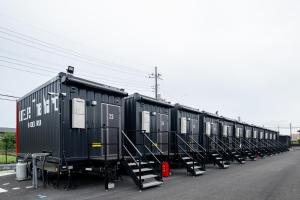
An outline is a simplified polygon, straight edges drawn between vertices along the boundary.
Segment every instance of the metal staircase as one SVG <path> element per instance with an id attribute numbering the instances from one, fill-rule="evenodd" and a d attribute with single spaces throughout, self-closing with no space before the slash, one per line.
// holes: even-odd
<path id="1" fill-rule="evenodd" d="M 271 149 L 269 147 L 264 141 L 262 138 L 259 142 L 259 147 L 262 152 L 266 155 L 271 156 L 273 153 Z"/>
<path id="2" fill-rule="evenodd" d="M 237 146 L 240 151 L 240 154 L 243 158 L 244 156 L 244 159 L 248 158 L 253 161 L 256 160 L 256 152 L 254 151 L 253 150 L 246 139 L 244 138 L 239 138 L 239 140 L 236 138 L 234 138 L 235 145 Z"/>
<path id="3" fill-rule="evenodd" d="M 138 149 L 132 142 L 125 133 L 126 132 L 122 131 L 122 143 L 123 157 L 122 164 L 128 173 L 140 190 L 161 185 L 163 184 L 162 176 L 161 172 L 161 168 L 157 167 L 155 166 L 159 166 L 161 167 L 161 163 L 153 153 L 152 156 L 154 160 L 155 161 L 150 161 L 146 159 L 146 158 Z"/>
<path id="4" fill-rule="evenodd" d="M 181 141 L 179 142 L 181 143 L 177 142 L 178 150 L 181 150 L 178 153 L 179 158 L 187 169 L 187 173 L 191 174 L 193 176 L 197 176 L 201 175 L 205 173 L 205 154 L 206 152 L 204 150 L 204 155 L 199 152 L 199 151 L 195 149 L 188 143 L 187 139 L 189 139 L 193 141 L 193 145 L 195 145 L 200 148 L 205 150 L 201 145 L 196 142 L 193 138 L 189 136 L 185 136 L 185 138 L 183 138 L 180 134 L 176 133 L 177 141 Z"/>
<path id="5" fill-rule="evenodd" d="M 256 156 L 258 156 L 262 158 L 266 157 L 265 156 L 265 154 L 259 146 L 258 140 L 253 138 L 252 137 L 251 141 L 248 141 L 252 148 L 256 152 Z"/>
<path id="6" fill-rule="evenodd" d="M 230 147 L 228 146 L 221 140 L 217 138 L 216 137 L 217 142 L 219 142 L 224 149 L 225 149 L 229 156 L 232 161 L 234 160 L 241 164 L 244 164 L 246 161 L 245 160 L 237 149 L 228 148 Z M 234 139 L 233 137 L 233 142 L 235 142 Z"/>
<path id="7" fill-rule="evenodd" d="M 282 149 L 284 151 L 282 152 L 289 151 L 289 148 L 278 141 L 276 140 L 274 140 L 275 145 L 276 145 Z"/>
<path id="8" fill-rule="evenodd" d="M 249 140 L 251 139 L 243 138 L 242 137 L 242 141 L 243 143 L 245 148 L 247 149 L 246 152 L 249 151 L 247 154 L 248 158 L 253 161 L 255 161 L 257 157 L 258 156 L 263 157 L 263 153 L 262 155 L 261 152 L 260 153 L 256 147 L 258 147 Z"/>
<path id="9" fill-rule="evenodd" d="M 218 165 L 220 168 L 225 169 L 229 167 L 230 165 L 229 161 L 228 159 L 229 155 L 223 147 L 219 145 L 216 141 L 209 136 L 206 135 L 206 137 L 208 140 L 209 146 L 208 144 L 208 149 L 207 153 L 209 158 L 213 163 L 214 164 Z M 214 146 L 218 148 L 211 148 L 212 145 L 211 144 Z"/>
<path id="10" fill-rule="evenodd" d="M 266 140 L 265 141 L 265 142 L 269 147 L 273 153 L 273 154 L 277 154 L 281 153 L 281 151 L 277 146 L 272 143 L 270 142 L 272 141 Z"/>

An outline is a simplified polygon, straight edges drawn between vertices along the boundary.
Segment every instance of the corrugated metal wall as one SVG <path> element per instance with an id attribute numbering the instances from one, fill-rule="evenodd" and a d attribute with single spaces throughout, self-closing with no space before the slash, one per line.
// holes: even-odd
<path id="1" fill-rule="evenodd" d="M 48 92 L 53 92 L 58 93 L 60 90 L 60 84 L 58 80 L 44 86 L 35 92 L 26 97 L 18 102 L 19 112 L 18 121 L 18 128 L 19 132 L 18 137 L 19 153 L 35 153 L 44 151 L 51 152 L 55 157 L 59 157 L 60 135 L 60 128 L 59 105 L 59 101 L 58 96 L 49 95 Z"/>

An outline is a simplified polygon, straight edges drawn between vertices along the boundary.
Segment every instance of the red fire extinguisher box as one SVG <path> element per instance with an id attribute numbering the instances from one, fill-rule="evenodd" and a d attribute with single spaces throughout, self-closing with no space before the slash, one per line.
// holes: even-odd
<path id="1" fill-rule="evenodd" d="M 168 162 L 164 161 L 164 163 L 163 161 L 161 165 L 162 169 L 162 176 L 164 177 L 168 177 L 170 173 L 169 164 Z"/>

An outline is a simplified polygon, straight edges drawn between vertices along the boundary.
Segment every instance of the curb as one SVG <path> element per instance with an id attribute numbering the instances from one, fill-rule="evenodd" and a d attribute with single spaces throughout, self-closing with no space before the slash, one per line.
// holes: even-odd
<path id="1" fill-rule="evenodd" d="M 7 170 L 15 170 L 16 168 L 16 164 L 0 164 L 0 171 Z"/>

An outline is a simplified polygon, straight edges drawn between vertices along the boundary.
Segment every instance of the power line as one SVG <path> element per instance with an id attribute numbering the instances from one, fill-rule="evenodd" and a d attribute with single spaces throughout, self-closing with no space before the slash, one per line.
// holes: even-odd
<path id="1" fill-rule="evenodd" d="M 45 47 L 49 49 L 55 49 L 55 51 L 59 51 L 70 56 L 76 57 L 81 59 L 82 60 L 90 61 L 93 60 L 95 60 L 91 62 L 97 62 L 99 65 L 99 63 L 110 70 L 117 71 L 121 71 L 127 73 L 140 73 L 145 74 L 145 73 L 139 70 L 135 69 L 135 71 L 131 71 L 131 72 L 118 69 L 111 65 L 117 65 L 128 68 L 127 66 L 122 65 L 110 62 L 103 63 L 104 61 L 94 57 L 87 55 L 82 54 L 71 49 L 67 49 L 58 45 L 42 41 L 42 40 L 20 33 L 11 30 L 3 27 L 0 27 L 0 29 L 4 30 L 6 30 L 7 31 L 2 31 L 0 30 L 0 32 L 10 36 L 13 37 L 38 45 Z M 5 32 L 8 31 L 10 32 Z M 21 34 L 21 38 L 20 36 Z M 108 67 L 109 65 L 109 69 Z"/>
<path id="2" fill-rule="evenodd" d="M 13 98 L 14 98 L 18 99 L 19 97 L 14 96 L 6 94 L 0 94 L 0 96 L 8 97 Z"/>
<path id="3" fill-rule="evenodd" d="M 41 48 L 30 45 L 23 42 L 18 41 L 8 38 L 0 36 L 0 38 L 5 39 L 18 44 L 22 44 L 22 45 L 30 47 L 36 49 L 47 52 L 47 53 L 54 54 L 59 56 L 63 56 L 63 57 L 65 56 L 58 53 L 43 49 L 41 49 Z M 88 63 L 87 61 L 86 63 Z"/>
<path id="4" fill-rule="evenodd" d="M 25 67 L 31 69 L 36 69 L 42 71 L 49 72 L 55 74 L 56 74 L 56 71 L 45 69 L 43 69 L 45 68 L 41 66 L 39 67 L 35 67 L 22 64 L 14 62 L 12 62 L 4 60 L 0 60 L 0 62 L 4 62 Z M 128 86 L 138 88 L 148 89 L 148 87 L 139 86 L 133 85 L 135 84 L 130 84 L 122 82 L 120 82 L 110 79 L 105 78 L 101 78 L 102 80 L 106 80 L 107 81 L 111 83 L 109 84 L 117 84 L 123 86 Z M 87 78 L 92 78 L 99 79 L 99 77 L 88 75 L 80 75 Z M 0 57 L 2 57 L 1 55 Z M 15 60 L 17 60 L 16 58 Z"/>
<path id="5" fill-rule="evenodd" d="M 43 76 L 49 77 L 48 76 L 48 75 L 35 72 L 34 72 L 27 70 L 17 68 L 4 65 L 0 65 L 0 67 L 5 68 L 11 69 L 19 71 L 21 71 L 29 73 L 38 75 Z"/>
<path id="6" fill-rule="evenodd" d="M 0 67 L 11 69 L 19 71 L 28 72 L 26 73 L 35 74 L 37 75 L 49 77 L 49 73 L 48 75 L 36 72 L 35 72 L 28 70 L 17 68 L 5 65 L 0 65 Z M 145 91 L 149 92 L 147 91 L 150 91 L 142 88 L 137 87 L 139 86 L 132 86 L 121 83 L 105 83 L 108 84 L 113 85 L 117 85 L 117 87 L 121 87 L 134 89 L 140 91 Z M 91 77 L 85 76 L 83 77 L 89 78 Z M 28 68 L 30 68 L 29 66 Z"/>
<path id="7" fill-rule="evenodd" d="M 56 73 L 58 69 L 60 71 L 62 70 L 58 68 L 48 67 L 46 68 L 50 69 L 54 69 L 52 70 L 48 70 L 44 68 L 47 66 L 43 65 L 40 65 L 35 63 L 29 62 L 22 60 L 0 55 L 1 58 L 3 58 L 16 61 L 19 62 L 28 64 L 36 66 L 38 66 L 38 68 L 31 66 L 26 65 L 13 62 L 1 60 L 0 61 L 5 62 L 12 64 L 19 65 L 30 68 L 34 68 L 40 70 L 42 70 L 55 73 Z M 101 76 L 101 79 L 107 80 L 114 83 L 118 83 L 126 85 L 129 85 L 127 81 L 116 81 L 115 79 L 111 79 L 107 78 L 104 74 L 92 73 L 98 75 L 96 76 L 91 76 L 90 73 L 86 73 L 78 72 L 86 77 L 90 77 L 99 78 L 98 76 Z M 143 84 L 139 83 L 139 86 L 137 87 L 141 87 L 149 89 L 149 87 Z M 132 86 L 136 86 L 136 84 L 129 84 Z M 142 86 L 143 85 L 145 86 Z"/>
<path id="8" fill-rule="evenodd" d="M 77 41 L 71 40 L 70 38 L 63 35 L 52 32 L 48 30 L 41 26 L 39 26 L 35 24 L 28 23 L 27 21 L 17 18 L 13 16 L 8 16 L 7 14 L 1 13 L 0 14 L 1 15 L 5 17 L 10 20 L 12 20 L 16 22 L 21 24 L 22 25 L 26 24 L 32 28 L 40 32 L 42 32 L 46 33 L 51 36 L 57 38 L 64 38 L 64 41 L 67 40 L 73 43 L 76 43 L 83 47 L 88 48 L 86 47 L 91 48 Z M 150 65 L 142 64 L 141 65 L 149 67 L 151 67 Z M 122 59 L 120 56 L 112 56 L 114 57 L 118 57 Z M 128 66 L 126 66 L 129 68 L 132 68 Z M 143 72 L 146 73 L 148 72 Z"/>
<path id="9" fill-rule="evenodd" d="M 9 99 L 5 98 L 1 98 L 0 96 L 0 100 L 8 101 L 12 101 L 16 102 L 16 100 Z"/>

